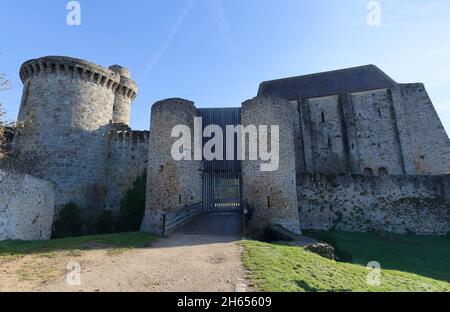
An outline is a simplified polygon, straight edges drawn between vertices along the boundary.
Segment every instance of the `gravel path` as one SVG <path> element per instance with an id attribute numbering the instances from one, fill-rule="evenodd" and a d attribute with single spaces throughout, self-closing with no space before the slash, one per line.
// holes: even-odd
<path id="1" fill-rule="evenodd" d="M 36 256 L 26 256 L 21 259 L 1 264 L 2 269 L 0 273 L 0 291 L 93 291 L 186 291 L 190 292 L 203 291 L 246 291 L 245 278 L 245 271 L 241 262 L 242 248 L 238 245 L 239 237 L 203 235 L 175 234 L 167 238 L 161 239 L 148 248 L 130 250 L 118 255 L 111 255 L 101 249 L 83 251 L 72 255 L 66 252 L 49 259 L 36 259 Z M 32 276 L 27 276 L 29 281 L 24 281 L 19 274 L 19 265 L 29 268 L 36 265 L 36 271 L 31 275 L 38 275 L 44 273 L 37 268 L 46 269 L 52 267 L 52 274 L 56 275 L 46 280 L 44 284 Z M 71 286 L 66 283 L 67 271 L 67 264 L 71 261 L 79 263 L 81 268 L 81 286 Z"/>

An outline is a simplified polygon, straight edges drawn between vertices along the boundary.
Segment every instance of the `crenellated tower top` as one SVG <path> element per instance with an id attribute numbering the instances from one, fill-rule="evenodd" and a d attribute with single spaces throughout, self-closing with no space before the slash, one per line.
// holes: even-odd
<path id="1" fill-rule="evenodd" d="M 19 73 L 22 81 L 25 85 L 30 79 L 44 77 L 51 75 L 59 75 L 67 77 L 71 79 L 78 79 L 99 85 L 114 93 L 114 101 L 111 119 L 113 123 L 123 123 L 129 126 L 130 120 L 131 104 L 137 95 L 137 84 L 132 80 L 129 70 L 119 65 L 114 65 L 106 68 L 88 61 L 75 58 L 59 56 L 48 56 L 40 58 L 29 60 L 22 65 Z"/>

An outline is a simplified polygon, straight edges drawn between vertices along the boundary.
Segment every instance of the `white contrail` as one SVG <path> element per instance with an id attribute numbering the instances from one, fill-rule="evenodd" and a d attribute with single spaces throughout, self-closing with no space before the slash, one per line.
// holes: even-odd
<path id="1" fill-rule="evenodd" d="M 149 63 L 144 73 L 144 77 L 148 75 L 164 54 L 172 42 L 180 27 L 192 9 L 196 1 L 197 0 L 190 0 L 175 22 L 172 28 L 157 53 Z"/>
<path id="2" fill-rule="evenodd" d="M 227 43 L 232 52 L 236 55 L 237 53 L 237 49 L 235 43 L 231 34 L 229 26 L 223 6 L 221 0 L 213 0 L 214 13 L 213 15 L 217 24 L 220 30 L 224 35 L 226 38 Z"/>

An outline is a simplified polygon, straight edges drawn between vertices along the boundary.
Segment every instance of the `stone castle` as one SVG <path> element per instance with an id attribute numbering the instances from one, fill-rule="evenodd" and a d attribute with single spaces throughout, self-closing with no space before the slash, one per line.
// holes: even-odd
<path id="1" fill-rule="evenodd" d="M 197 109 L 193 102 L 176 98 L 159 101 L 152 106 L 150 131 L 134 131 L 129 128 L 131 105 L 137 94 L 137 87 L 127 69 L 117 65 L 105 68 L 86 61 L 65 57 L 46 57 L 25 62 L 19 71 L 24 87 L 18 120 L 25 126 L 17 132 L 12 145 L 15 157 L 27 165 L 26 177 L 37 185 L 32 190 L 24 184 L 13 183 L 24 175 L 0 170 L 4 177 L 0 182 L 16 191 L 0 195 L 8 203 L 0 209 L 0 238 L 49 239 L 49 227 L 65 203 L 76 202 L 83 210 L 84 219 L 106 210 L 117 213 L 122 199 L 138 177 L 147 174 L 146 208 L 141 230 L 164 234 L 199 214 L 226 214 L 247 212 L 247 231 L 255 237 L 263 237 L 266 229 L 272 225 L 280 226 L 294 233 L 301 233 L 301 229 L 408 232 L 423 234 L 447 234 L 450 229 L 450 142 L 423 84 L 399 84 L 373 65 L 265 82 L 261 83 L 257 96 L 236 108 Z M 203 127 L 210 125 L 280 125 L 280 158 L 278 171 L 264 172 L 259 170 L 260 160 L 228 161 L 175 161 L 171 155 L 173 127 L 180 124 L 187 125 L 195 133 L 194 117 L 203 116 Z M 27 207 L 34 209 L 31 217 Z M 29 196 L 18 195 L 28 191 Z"/>

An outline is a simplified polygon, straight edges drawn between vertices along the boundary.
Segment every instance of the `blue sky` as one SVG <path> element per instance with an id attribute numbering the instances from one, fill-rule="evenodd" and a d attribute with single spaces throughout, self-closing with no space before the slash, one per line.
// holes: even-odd
<path id="1" fill-rule="evenodd" d="M 81 0 L 82 26 L 70 26 L 66 25 L 66 0 L 2 0 L 0 15 L 1 38 L 0 43 L 0 73 L 4 73 L 12 80 L 13 88 L 9 91 L 0 93 L 0 99 L 4 104 L 10 119 L 16 119 L 20 100 L 22 86 L 18 76 L 20 65 L 26 60 L 47 55 L 63 55 L 86 59 L 104 66 L 119 64 L 129 68 L 140 89 L 138 96 L 133 105 L 131 126 L 136 129 L 149 129 L 150 106 L 157 100 L 170 97 L 182 97 L 195 101 L 198 107 L 239 106 L 241 102 L 256 95 L 259 83 L 266 80 L 374 63 L 399 82 L 424 82 L 446 129 L 450 133 L 450 0 L 381 0 L 381 26 L 371 27 L 366 23 L 368 0 L 171 0 L 135 0 L 129 1 Z"/>

